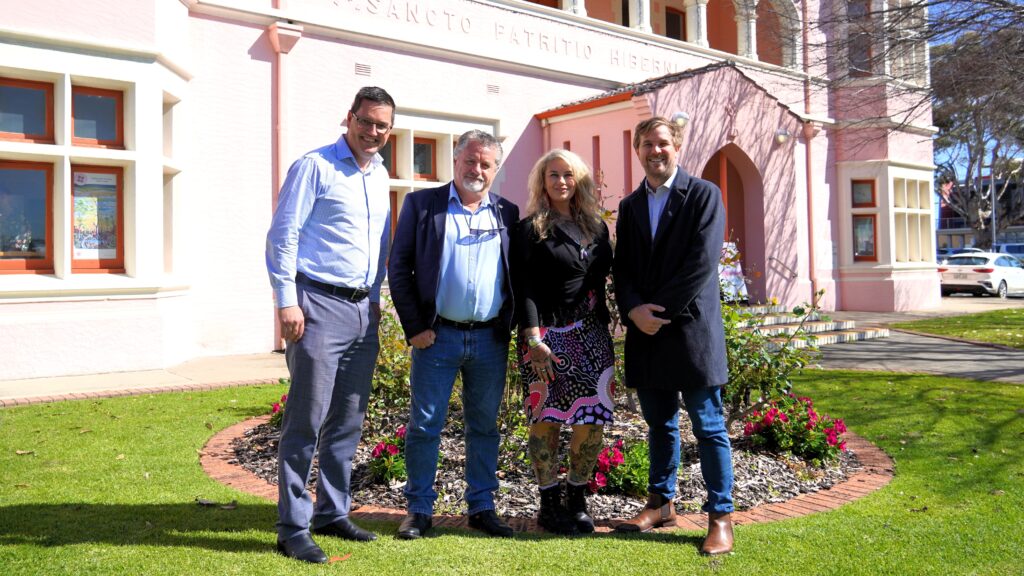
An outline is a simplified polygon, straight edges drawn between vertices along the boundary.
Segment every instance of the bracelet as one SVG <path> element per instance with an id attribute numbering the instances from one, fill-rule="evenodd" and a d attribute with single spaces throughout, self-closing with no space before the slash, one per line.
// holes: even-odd
<path id="1" fill-rule="evenodd" d="M 537 335 L 531 335 L 527 337 L 527 344 L 530 349 L 536 348 L 538 346 L 542 343 L 541 337 Z"/>

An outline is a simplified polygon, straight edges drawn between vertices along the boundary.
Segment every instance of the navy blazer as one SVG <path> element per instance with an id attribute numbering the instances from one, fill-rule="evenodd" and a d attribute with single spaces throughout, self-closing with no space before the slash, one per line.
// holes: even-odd
<path id="1" fill-rule="evenodd" d="M 689 175 L 679 167 L 658 225 L 656 235 L 652 241 L 646 182 L 620 202 L 616 228 L 617 237 L 613 268 L 617 304 L 627 331 L 625 347 L 625 382 L 628 387 L 679 390 L 692 386 L 722 386 L 728 378 L 718 278 L 718 269 L 724 237 L 725 215 L 720 189 L 712 183 Z M 666 308 L 659 316 L 672 321 L 651 337 L 637 329 L 628 318 L 628 311 L 643 303 L 654 303 Z"/>
<path id="2" fill-rule="evenodd" d="M 392 244 L 388 267 L 390 293 L 407 339 L 434 327 L 437 317 L 436 306 L 442 251 L 444 245 L 450 187 L 449 183 L 444 185 L 410 193 L 405 198 Z M 495 331 L 503 341 L 509 341 L 516 317 L 509 255 L 511 239 L 515 237 L 515 230 L 519 220 L 519 210 L 517 205 L 491 192 L 490 199 L 496 205 L 504 270 L 505 286 L 504 298 Z"/>

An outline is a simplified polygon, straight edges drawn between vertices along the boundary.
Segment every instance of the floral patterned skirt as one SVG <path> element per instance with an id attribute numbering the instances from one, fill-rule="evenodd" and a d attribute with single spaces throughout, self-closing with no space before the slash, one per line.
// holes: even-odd
<path id="1" fill-rule="evenodd" d="M 562 363 L 553 363 L 555 378 L 548 384 L 537 377 L 529 361 L 529 347 L 524 343 L 519 346 L 519 370 L 524 389 L 524 402 L 527 419 L 530 425 L 540 422 L 562 423 L 570 425 L 585 424 L 606 424 L 613 421 L 614 355 L 612 340 L 608 330 L 595 315 L 596 294 L 590 293 L 570 316 L 577 319 L 560 326 L 540 326 L 540 333 L 543 341 Z"/>

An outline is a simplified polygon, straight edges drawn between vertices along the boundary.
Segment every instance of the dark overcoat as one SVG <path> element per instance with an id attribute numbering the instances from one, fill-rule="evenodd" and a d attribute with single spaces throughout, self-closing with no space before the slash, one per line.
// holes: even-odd
<path id="1" fill-rule="evenodd" d="M 669 197 L 658 223 L 656 235 L 652 241 L 646 181 L 620 203 L 616 231 L 617 235 L 613 269 L 617 305 L 627 330 L 625 346 L 625 385 L 634 388 L 681 390 L 694 386 L 719 387 L 727 382 L 727 361 L 721 312 L 718 270 L 724 235 L 725 216 L 720 190 L 713 183 L 691 176 L 679 167 L 669 192 Z M 628 318 L 628 311 L 643 303 L 654 303 L 666 308 L 658 316 L 671 321 L 652 336 L 642 333 Z"/>
<path id="2" fill-rule="evenodd" d="M 436 305 L 450 189 L 451 183 L 414 192 L 406 196 L 396 228 L 388 263 L 388 283 L 392 300 L 407 340 L 433 327 L 437 319 Z M 512 283 L 513 272 L 510 268 L 510 244 L 515 235 L 519 218 L 519 208 L 513 203 L 491 192 L 490 199 L 497 209 L 496 217 L 498 221 L 504 271 L 505 297 L 494 329 L 502 341 L 509 341 L 516 316 Z"/>

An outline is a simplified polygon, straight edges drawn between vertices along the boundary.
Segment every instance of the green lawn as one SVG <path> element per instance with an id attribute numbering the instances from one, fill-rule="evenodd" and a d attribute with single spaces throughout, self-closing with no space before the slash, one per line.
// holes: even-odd
<path id="1" fill-rule="evenodd" d="M 926 333 L 961 338 L 974 341 L 992 343 L 1024 349 L 1024 308 L 1011 308 L 967 315 L 935 318 L 894 324 L 892 328 L 909 330 Z"/>
<path id="2" fill-rule="evenodd" d="M 39 405 L 0 410 L 0 562 L 3 574 L 404 574 L 606 574 L 613 575 L 696 574 L 1020 574 L 1024 557 L 1024 387 L 934 377 L 853 372 L 807 372 L 798 379 L 798 393 L 812 395 L 821 411 L 845 418 L 851 429 L 877 443 L 897 459 L 897 476 L 887 488 L 837 510 L 798 519 L 737 528 L 737 553 L 726 558 L 708 559 L 696 554 L 702 534 L 689 532 L 629 537 L 606 535 L 568 539 L 530 533 L 511 540 L 490 540 L 470 531 L 438 530 L 438 536 L 410 543 L 393 539 L 395 524 L 370 524 L 383 535 L 377 542 L 357 545 L 326 537 L 318 538 L 329 555 L 353 554 L 348 561 L 322 566 L 306 566 L 280 557 L 273 551 L 275 508 L 272 503 L 240 493 L 206 478 L 198 464 L 197 452 L 215 431 L 265 410 L 282 393 L 279 385 Z M 201 508 L 194 503 L 197 497 L 222 502 L 238 499 L 238 509 Z"/>

